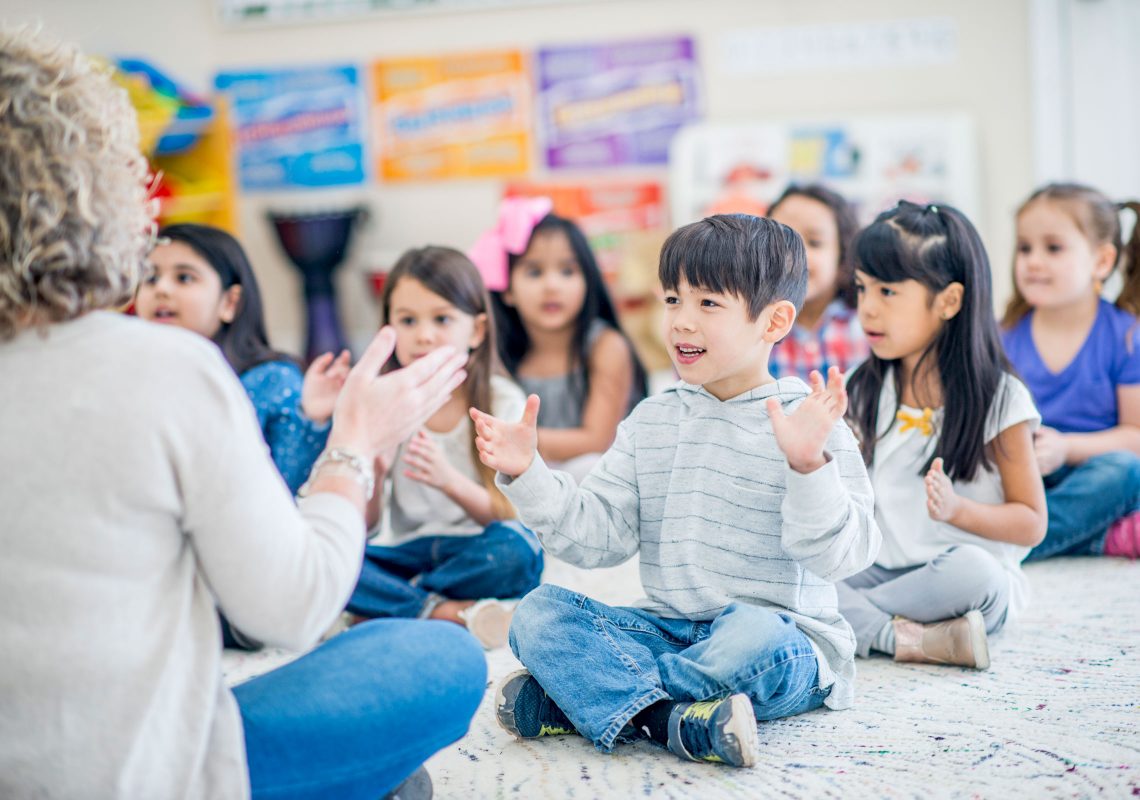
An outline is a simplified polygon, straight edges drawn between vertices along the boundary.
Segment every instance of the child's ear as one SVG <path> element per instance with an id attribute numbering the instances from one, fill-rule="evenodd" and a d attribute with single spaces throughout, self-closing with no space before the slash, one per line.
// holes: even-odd
<path id="1" fill-rule="evenodd" d="M 964 285 L 959 282 L 953 282 L 936 295 L 936 309 L 941 319 L 945 322 L 957 315 L 961 310 L 964 297 Z"/>
<path id="2" fill-rule="evenodd" d="M 1110 276 L 1115 265 L 1118 256 L 1117 249 L 1112 243 L 1104 243 L 1097 248 L 1095 252 L 1096 258 L 1093 273 L 1096 280 L 1103 282 Z"/>
<path id="3" fill-rule="evenodd" d="M 484 312 L 475 316 L 473 331 L 468 344 L 470 351 L 478 348 L 486 338 L 488 314 Z"/>
<path id="4" fill-rule="evenodd" d="M 794 304 L 787 300 L 773 302 L 768 313 L 768 324 L 763 337 L 765 341 L 775 343 L 785 337 L 791 329 L 795 321 L 797 314 Z"/>
<path id="5" fill-rule="evenodd" d="M 228 289 L 223 293 L 219 315 L 221 322 L 228 324 L 233 322 L 240 302 L 242 288 L 240 284 L 235 284 Z"/>

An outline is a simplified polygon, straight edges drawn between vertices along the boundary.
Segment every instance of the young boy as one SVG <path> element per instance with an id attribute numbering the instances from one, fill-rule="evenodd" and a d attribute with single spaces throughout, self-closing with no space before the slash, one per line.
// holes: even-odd
<path id="1" fill-rule="evenodd" d="M 511 629 L 510 646 L 527 669 L 508 677 L 497 690 L 499 723 L 519 738 L 579 732 L 606 753 L 619 741 L 645 735 L 683 758 L 752 766 L 757 755 L 757 723 L 819 708 L 846 709 L 853 701 L 855 637 L 838 610 L 834 583 L 871 565 L 880 545 L 870 483 L 853 435 L 841 419 L 848 405 L 841 375 L 833 368 L 826 382 L 814 372 L 811 389 L 797 377 L 774 380 L 766 369 L 771 349 L 790 329 L 806 292 L 806 257 L 800 236 L 784 225 L 748 215 L 713 216 L 675 231 L 662 248 L 659 276 L 665 291 L 665 338 L 682 382 L 642 402 L 620 426 L 615 443 L 578 489 L 567 474 L 550 471 L 535 451 L 538 397 L 530 396 L 521 423 L 507 423 L 472 409 L 481 460 L 499 472 L 498 483 L 550 554 L 586 568 L 619 564 L 640 550 L 641 581 L 648 596 L 634 608 L 612 608 L 557 586 L 543 585 L 520 601 Z"/>

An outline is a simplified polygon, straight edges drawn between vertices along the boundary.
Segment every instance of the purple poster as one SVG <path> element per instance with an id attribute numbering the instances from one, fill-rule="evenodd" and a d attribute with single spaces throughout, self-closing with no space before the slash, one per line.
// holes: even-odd
<path id="1" fill-rule="evenodd" d="M 699 77 L 692 38 L 683 37 L 593 46 L 544 48 L 538 52 L 539 117 L 548 168 L 586 168 L 667 163 L 669 142 L 682 125 L 700 118 Z"/>

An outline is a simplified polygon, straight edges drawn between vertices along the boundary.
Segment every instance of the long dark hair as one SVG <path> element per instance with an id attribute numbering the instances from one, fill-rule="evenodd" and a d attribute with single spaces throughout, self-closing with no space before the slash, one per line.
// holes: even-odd
<path id="1" fill-rule="evenodd" d="M 467 377 L 463 385 L 467 404 L 492 415 L 492 376 L 501 371 L 496 353 L 496 333 L 487 291 L 477 268 L 467 256 L 455 249 L 437 246 L 427 246 L 406 251 L 388 273 L 381 300 L 382 325 L 391 323 L 391 297 L 399 282 L 406 278 L 414 279 L 463 313 L 471 316 L 486 315 L 485 332 L 482 342 L 471 351 L 466 368 Z M 493 511 L 498 519 L 514 517 L 514 509 L 494 484 L 495 473 L 479 459 L 472 434 L 470 445 L 472 458 L 484 486 L 491 495 Z M 400 367 L 394 352 L 383 370 L 388 371 Z"/>
<path id="2" fill-rule="evenodd" d="M 936 359 L 943 400 L 943 418 L 934 451 L 920 472 L 926 472 L 936 456 L 944 459 L 946 475 L 953 480 L 972 480 L 979 470 L 993 466 L 985 447 L 985 426 L 992 405 L 1003 400 L 997 396 L 1005 372 L 1012 371 L 1003 349 L 992 309 L 991 271 L 988 258 L 976 229 L 961 212 L 948 206 L 922 206 L 904 201 L 881 215 L 855 239 L 855 258 L 858 269 L 884 283 L 915 280 L 928 288 L 932 297 L 954 282 L 963 284 L 962 308 L 941 329 L 916 364 L 915 374 L 929 358 Z M 848 385 L 850 404 L 848 416 L 859 433 L 864 461 L 871 466 L 878 437 L 880 395 L 887 373 L 892 367 L 898 404 L 903 396 L 899 360 L 883 360 L 872 353 L 853 374 Z"/>
<path id="3" fill-rule="evenodd" d="M 585 368 L 588 358 L 587 340 L 591 324 L 596 318 L 604 321 L 625 338 L 629 349 L 633 371 L 633 400 L 643 399 L 647 394 L 646 372 L 632 344 L 621 327 L 596 259 L 583 232 L 573 221 L 548 213 L 531 232 L 530 243 L 539 234 L 560 232 L 565 235 L 585 280 L 586 291 L 582 307 L 575 320 L 575 327 L 570 346 L 570 384 L 579 405 L 585 403 L 589 393 L 589 371 Z M 499 354 L 503 364 L 512 376 L 517 377 L 517 369 L 531 346 L 530 339 L 516 309 L 506 304 L 500 292 L 492 292 L 491 297 L 495 320 L 499 333 Z M 520 255 L 509 254 L 509 268 L 511 273 L 525 254 Z"/>
<path id="4" fill-rule="evenodd" d="M 1017 218 L 1033 204 L 1040 201 L 1048 201 L 1060 205 L 1071 215 L 1079 230 L 1092 245 L 1112 244 L 1117 255 L 1113 270 L 1123 263 L 1123 285 L 1115 305 L 1135 316 L 1140 315 L 1140 203 L 1133 201 L 1115 203 L 1101 192 L 1089 186 L 1071 183 L 1052 183 L 1037 189 L 1018 207 Z M 1031 308 L 1018 289 L 1014 280 L 1013 293 L 1002 318 L 1002 326 L 1012 328 L 1029 312 Z M 1138 216 L 1129 240 L 1124 244 L 1119 214 L 1124 209 L 1130 210 Z"/>
<path id="5" fill-rule="evenodd" d="M 228 232 L 214 227 L 189 223 L 169 225 L 159 230 L 158 239 L 184 243 L 206 261 L 218 274 L 224 291 L 236 285 L 242 288 L 232 322 L 224 323 L 213 338 L 231 367 L 239 376 L 251 368 L 265 362 L 282 360 L 301 365 L 294 357 L 273 349 L 269 344 L 264 323 L 263 306 L 258 285 L 252 267 L 240 243 Z"/>
<path id="6" fill-rule="evenodd" d="M 780 204 L 791 197 L 800 196 L 819 202 L 830 210 L 835 221 L 839 248 L 836 287 L 836 296 L 848 307 L 854 309 L 857 304 L 857 298 L 854 281 L 854 259 L 853 242 L 860 228 L 852 205 L 840 194 L 820 184 L 799 185 L 792 183 L 784 191 L 769 207 L 768 216 L 772 215 Z"/>

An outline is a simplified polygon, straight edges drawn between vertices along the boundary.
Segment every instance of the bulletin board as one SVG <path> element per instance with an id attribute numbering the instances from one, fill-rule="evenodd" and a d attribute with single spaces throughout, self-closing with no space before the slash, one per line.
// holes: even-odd
<path id="1" fill-rule="evenodd" d="M 877 213 L 896 204 L 899 199 L 950 204 L 974 219 L 979 215 L 979 167 L 976 135 L 971 118 L 963 114 L 806 120 L 770 121 L 734 125 L 703 123 L 684 128 L 674 139 L 670 153 L 669 190 L 673 226 L 679 226 L 714 213 L 742 212 L 762 215 L 787 184 L 821 182 L 852 200 L 862 223 L 869 222 Z"/>
<path id="2" fill-rule="evenodd" d="M 349 19 L 372 15 L 467 11 L 566 3 L 596 2 L 598 0 L 215 0 L 219 19 L 225 25 L 242 25 L 258 23 L 282 24 Z"/>

